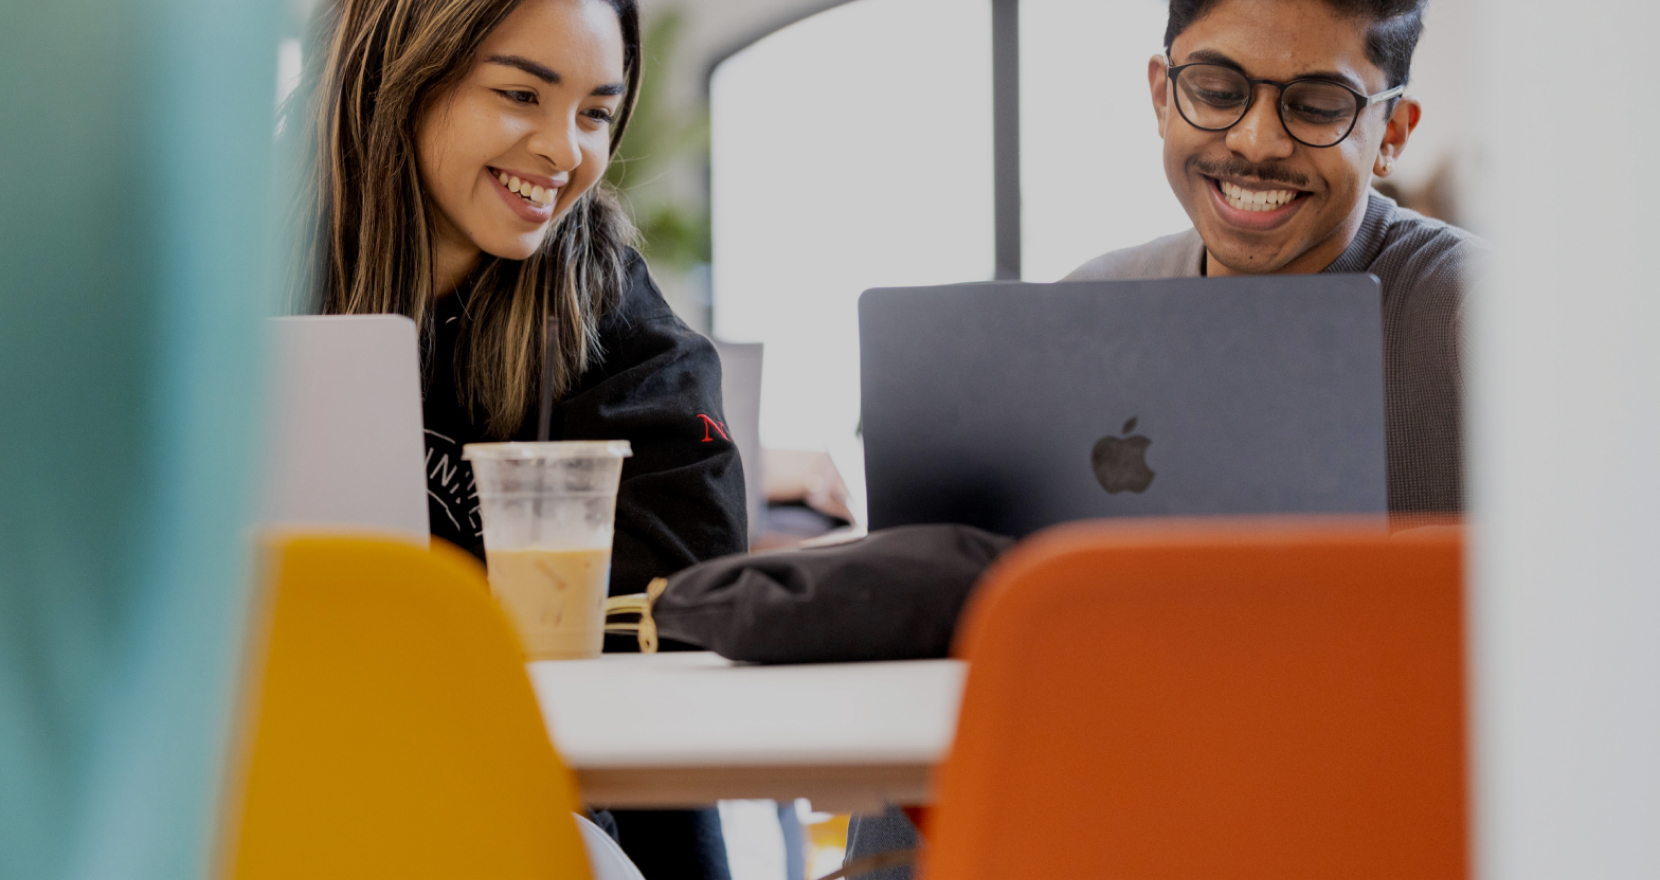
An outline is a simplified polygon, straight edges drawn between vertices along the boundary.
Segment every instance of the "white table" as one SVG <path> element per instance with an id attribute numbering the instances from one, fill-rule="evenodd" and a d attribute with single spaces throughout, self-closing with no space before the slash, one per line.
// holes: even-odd
<path id="1" fill-rule="evenodd" d="M 736 665 L 711 653 L 670 653 L 653 655 L 608 655 L 594 660 L 531 663 L 528 668 L 551 735 L 563 759 L 576 772 L 585 800 L 599 807 L 649 808 L 703 805 L 721 799 L 812 799 L 815 808 L 837 812 L 873 809 L 884 800 L 907 804 L 927 803 L 932 769 L 942 760 L 952 740 L 966 667 L 956 660 L 773 666 Z"/>

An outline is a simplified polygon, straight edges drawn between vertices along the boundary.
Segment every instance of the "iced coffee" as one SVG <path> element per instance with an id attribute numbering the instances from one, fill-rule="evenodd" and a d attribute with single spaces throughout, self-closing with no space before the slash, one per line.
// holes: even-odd
<path id="1" fill-rule="evenodd" d="M 529 660 L 574 659 L 598 656 L 602 647 L 616 497 L 623 460 L 631 454 L 627 441 L 564 441 L 543 443 L 472 444 L 465 447 L 463 457 L 472 463 L 479 496 L 490 586 L 517 631 Z"/>

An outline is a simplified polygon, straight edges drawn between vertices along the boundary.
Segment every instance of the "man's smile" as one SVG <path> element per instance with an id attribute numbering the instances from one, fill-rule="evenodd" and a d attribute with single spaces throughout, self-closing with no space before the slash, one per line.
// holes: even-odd
<path id="1" fill-rule="evenodd" d="M 1287 187 L 1283 184 L 1252 180 L 1232 180 L 1202 175 L 1207 185 L 1215 212 L 1223 222 L 1231 226 L 1252 230 L 1266 230 L 1280 226 L 1300 210 L 1311 194 L 1307 191 Z"/>
<path id="2" fill-rule="evenodd" d="M 1265 212 L 1275 210 L 1307 194 L 1299 190 L 1285 189 L 1258 189 L 1240 185 L 1224 180 L 1213 180 L 1229 205 L 1241 210 L 1256 212 Z"/>

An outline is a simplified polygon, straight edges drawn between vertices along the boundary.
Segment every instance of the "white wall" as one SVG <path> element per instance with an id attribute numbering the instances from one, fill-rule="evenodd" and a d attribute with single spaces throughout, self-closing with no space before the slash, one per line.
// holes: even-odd
<path id="1" fill-rule="evenodd" d="M 716 71 L 711 90 L 714 332 L 722 338 L 767 344 L 760 431 L 768 447 L 829 450 L 851 440 L 859 415 L 856 301 L 865 288 L 985 280 L 992 275 L 992 173 L 990 111 L 990 4 L 958 0 L 859 0 L 783 29 L 729 59 Z"/>
<path id="2" fill-rule="evenodd" d="M 1024 281 L 1056 281 L 1092 257 L 1187 228 L 1191 223 L 1172 193 L 1162 170 L 1161 147 L 1146 78 L 1147 59 L 1161 50 L 1167 10 L 1164 0 L 1021 0 L 1021 158 Z"/>
<path id="3" fill-rule="evenodd" d="M 1473 304 L 1470 320 L 1474 610 L 1479 875 L 1503 880 L 1660 877 L 1660 286 L 1652 273 L 1653 248 L 1660 237 L 1660 187 L 1648 157 L 1660 137 L 1660 108 L 1643 84 L 1654 76 L 1654 35 L 1660 16 L 1651 0 L 1480 0 L 1475 24 L 1477 171 L 1472 203 L 1479 223 L 1499 246 L 1490 281 Z"/>
<path id="4" fill-rule="evenodd" d="M 1471 92 L 1471 48 L 1476 37 L 1474 21 L 1477 0 L 1430 0 L 1425 16 L 1425 31 L 1415 54 L 1408 94 L 1423 102 L 1423 116 L 1390 179 L 1409 191 L 1422 185 L 1446 163 L 1453 163 L 1459 173 L 1466 173 L 1473 132 L 1471 114 L 1476 98 Z"/>

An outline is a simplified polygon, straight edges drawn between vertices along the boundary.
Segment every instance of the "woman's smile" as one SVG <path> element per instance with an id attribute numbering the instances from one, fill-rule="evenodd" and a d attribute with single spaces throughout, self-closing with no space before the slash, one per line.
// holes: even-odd
<path id="1" fill-rule="evenodd" d="M 551 206 L 555 201 L 558 193 L 569 181 L 569 174 L 562 173 L 552 177 L 487 166 L 487 170 L 505 187 L 510 191 L 533 203 Z"/>
<path id="2" fill-rule="evenodd" d="M 554 215 L 554 206 L 560 193 L 569 180 L 569 175 L 563 174 L 553 177 L 517 172 L 486 166 L 485 171 L 491 180 L 493 187 L 510 210 L 523 221 L 538 225 L 549 222 Z"/>
<path id="3" fill-rule="evenodd" d="M 534 226 L 542 226 L 553 219 L 553 200 L 558 194 L 558 189 L 554 189 L 553 196 L 549 196 L 548 189 L 543 188 L 543 201 L 535 201 L 536 189 L 521 178 L 509 175 L 507 183 L 501 183 L 501 174 L 490 168 L 485 168 L 485 176 L 490 179 L 491 188 L 515 217 Z"/>

